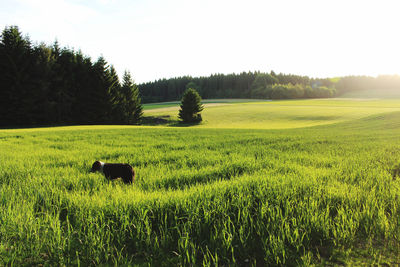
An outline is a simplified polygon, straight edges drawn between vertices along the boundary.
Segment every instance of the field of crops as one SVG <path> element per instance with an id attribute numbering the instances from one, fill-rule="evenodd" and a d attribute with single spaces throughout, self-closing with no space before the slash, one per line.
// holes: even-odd
<path id="1" fill-rule="evenodd" d="M 400 162 L 400 100 L 308 100 L 240 103 L 228 103 L 206 107 L 203 114 L 204 124 L 191 127 L 178 127 L 172 122 L 163 126 L 85 126 L 0 130 L 0 265 L 109 265 L 200 266 L 204 265 L 243 266 L 366 264 L 400 264 L 400 213 L 399 209 L 400 177 L 392 177 Z M 131 163 L 137 174 L 135 185 L 126 185 L 119 181 L 108 182 L 99 174 L 88 173 L 94 160 Z M 176 107 L 170 106 L 160 111 L 144 112 L 156 116 L 176 116 Z"/>

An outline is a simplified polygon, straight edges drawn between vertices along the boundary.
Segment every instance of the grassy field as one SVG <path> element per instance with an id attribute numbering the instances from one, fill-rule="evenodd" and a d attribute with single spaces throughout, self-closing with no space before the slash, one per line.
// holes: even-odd
<path id="1" fill-rule="evenodd" d="M 219 103 L 217 104 L 223 103 L 227 103 L 231 104 L 234 103 L 238 104 L 241 103 L 262 102 L 267 102 L 271 100 L 267 100 L 247 99 L 203 99 L 202 102 L 204 104 Z M 178 107 L 180 105 L 180 101 L 169 101 L 171 102 L 151 103 L 147 104 L 143 104 L 143 109 L 146 110 L 162 108 L 174 107 Z"/>
<path id="2" fill-rule="evenodd" d="M 204 122 L 195 128 L 224 128 L 257 129 L 278 129 L 297 128 L 336 123 L 357 119 L 376 114 L 396 111 L 400 111 L 400 101 L 395 100 L 341 99 L 322 99 L 318 100 L 297 100 L 275 101 L 232 102 L 213 100 L 211 103 L 205 102 L 205 108 L 202 114 Z M 178 103 L 174 104 L 168 102 L 158 104 L 157 108 L 145 109 L 145 116 L 168 118 L 161 125 L 176 125 L 179 107 Z"/>
<path id="3" fill-rule="evenodd" d="M 0 130 L 0 265 L 105 265 L 208 266 L 338 265 L 399 264 L 400 213 L 399 208 L 400 178 L 392 176 L 400 161 L 400 101 L 382 100 L 308 100 L 241 103 L 227 103 L 206 107 L 203 116 L 205 122 L 196 127 L 175 127 L 173 115 L 177 112 L 174 107 L 148 113 L 157 116 L 171 116 L 171 121 L 161 126 L 84 126 L 26 129 Z M 134 166 L 137 176 L 134 186 L 124 185 L 121 181 L 108 182 L 99 174 L 89 173 L 90 166 L 96 160 L 111 162 L 127 162 Z"/>

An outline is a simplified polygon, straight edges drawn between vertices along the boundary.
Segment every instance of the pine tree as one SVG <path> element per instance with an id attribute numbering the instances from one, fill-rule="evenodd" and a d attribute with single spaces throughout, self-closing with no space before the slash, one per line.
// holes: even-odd
<path id="1" fill-rule="evenodd" d="M 180 107 L 179 114 L 178 116 L 183 123 L 198 123 L 202 121 L 202 118 L 200 113 L 204 108 L 204 107 L 201 103 L 201 98 L 197 91 L 195 89 L 189 88 L 184 93 L 182 98 Z"/>
<path id="2" fill-rule="evenodd" d="M 34 109 L 32 97 L 36 97 L 32 90 L 36 87 L 32 82 L 32 70 L 34 70 L 35 57 L 33 51 L 31 43 L 28 37 L 23 37 L 17 26 L 11 26 L 4 29 L 0 37 L 0 67 L 1 71 L 0 78 L 0 124 L 9 125 L 25 125 L 33 122 L 32 110 Z"/>
<path id="3" fill-rule="evenodd" d="M 109 86 L 108 92 L 110 96 L 111 106 L 112 104 L 111 111 L 111 122 L 115 124 L 116 123 L 123 123 L 123 104 L 124 102 L 123 97 L 121 91 L 121 87 L 117 73 L 114 67 L 111 65 L 108 72 L 108 76 L 107 78 Z"/>
<path id="4" fill-rule="evenodd" d="M 110 82 L 108 78 L 109 76 L 109 66 L 105 59 L 101 55 L 93 66 L 94 76 L 94 80 L 93 82 L 94 86 L 93 97 L 95 100 L 93 108 L 94 108 L 94 112 L 97 116 L 96 123 L 109 123 L 111 120 L 112 106 L 111 102 L 111 98 L 109 94 Z"/>
<path id="5" fill-rule="evenodd" d="M 132 81 L 131 74 L 126 70 L 123 76 L 123 81 L 121 91 L 123 98 L 123 102 L 122 106 L 123 106 L 124 119 L 125 123 L 132 124 L 136 124 L 140 123 L 143 113 L 140 96 L 139 95 L 139 89 L 136 84 Z"/>

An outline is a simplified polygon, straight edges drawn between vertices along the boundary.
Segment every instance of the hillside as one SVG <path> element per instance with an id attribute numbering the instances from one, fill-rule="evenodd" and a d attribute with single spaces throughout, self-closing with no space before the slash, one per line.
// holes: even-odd
<path id="1" fill-rule="evenodd" d="M 393 175 L 400 161 L 400 100 L 343 100 L 324 100 L 222 103 L 204 109 L 204 123 L 194 127 L 175 127 L 174 121 L 160 126 L 81 126 L 0 130 L 0 265 L 129 265 L 180 266 L 251 265 L 263 266 L 326 265 L 395 265 L 400 263 L 398 234 L 400 230 L 399 211 L 400 178 Z M 119 181 L 108 182 L 101 174 L 89 173 L 90 166 L 95 160 L 130 163 L 134 167 L 137 175 L 135 185 L 128 186 Z M 176 107 L 164 107 L 153 114 L 176 114 Z"/>
<path id="2" fill-rule="evenodd" d="M 204 128 L 230 128 L 253 129 L 275 129 L 298 128 L 337 123 L 362 118 L 370 115 L 400 110 L 400 102 L 395 100 L 344 99 L 336 99 L 292 100 L 263 100 L 242 100 L 238 99 L 234 100 L 204 100 L 205 108 L 203 114 L 204 122 L 199 125 L 191 127 Z M 168 126 L 177 126 L 177 116 L 179 108 L 178 102 L 165 102 L 167 103 L 149 104 L 144 104 L 144 116 L 163 118 L 165 121 L 159 125 Z"/>

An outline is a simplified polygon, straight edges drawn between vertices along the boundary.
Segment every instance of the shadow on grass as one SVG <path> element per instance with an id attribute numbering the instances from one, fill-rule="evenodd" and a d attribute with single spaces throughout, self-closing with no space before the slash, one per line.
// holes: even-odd
<path id="1" fill-rule="evenodd" d="M 2 126 L 1 125 L 0 130 L 7 130 L 26 129 L 41 128 L 60 127 L 64 127 L 80 125 L 92 125 L 90 124 L 81 124 L 63 123 L 57 123 L 53 124 L 26 124 L 16 125 Z M 94 123 L 93 125 L 95 125 Z"/>
<path id="2" fill-rule="evenodd" d="M 187 127 L 196 126 L 201 124 L 201 122 L 193 123 L 183 123 L 179 121 L 175 121 L 175 122 L 170 124 L 169 126 L 174 127 Z"/>
<path id="3" fill-rule="evenodd" d="M 146 116 L 142 117 L 141 123 L 138 125 L 151 126 L 160 126 L 181 127 L 188 127 L 198 125 L 202 123 L 182 123 L 178 120 L 174 119 L 169 115 L 163 115 L 161 116 Z M 81 126 L 100 125 L 95 123 L 79 124 L 71 124 L 65 123 L 67 124 L 52 124 L 34 125 L 30 125 L 8 126 L 0 126 L 0 130 L 27 129 L 34 128 L 64 127 L 69 126 L 76 126 L 83 125 Z M 101 125 L 131 125 L 129 124 L 117 124 L 110 123 L 106 124 Z"/>
<path id="4" fill-rule="evenodd" d="M 165 115 L 161 116 L 145 116 L 142 118 L 141 125 L 150 126 L 160 126 L 179 127 L 186 127 L 195 126 L 201 124 L 201 122 L 195 123 L 182 123 L 181 121 L 172 119 L 170 115 Z"/>
<path id="5" fill-rule="evenodd" d="M 162 116 L 146 116 L 142 117 L 141 124 L 141 125 L 150 126 L 165 125 L 165 126 L 175 123 L 177 123 L 177 121 L 172 120 L 170 115 L 164 115 Z"/>

